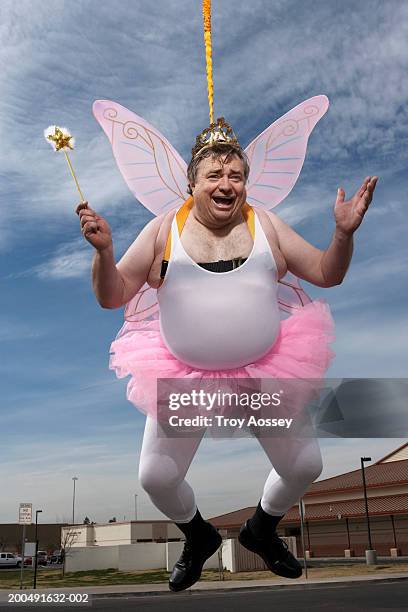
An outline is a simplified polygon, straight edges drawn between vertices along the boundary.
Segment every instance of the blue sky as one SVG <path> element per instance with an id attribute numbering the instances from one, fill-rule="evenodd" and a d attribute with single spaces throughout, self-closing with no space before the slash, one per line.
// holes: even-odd
<path id="1" fill-rule="evenodd" d="M 162 517 L 136 481 L 144 418 L 125 398 L 125 380 L 118 381 L 108 367 L 108 349 L 122 322 L 122 311 L 101 310 L 93 296 L 90 279 L 92 248 L 81 237 L 74 209 L 79 199 L 63 158 L 56 156 L 43 138 L 43 129 L 54 123 L 68 127 L 77 139 L 72 159 L 87 199 L 111 224 L 118 259 L 151 216 L 130 194 L 115 165 L 108 142 L 90 110 L 94 99 L 112 99 L 130 108 L 161 130 L 186 160 L 196 135 L 207 125 L 208 117 L 200 1 L 176 0 L 108 2 L 104 0 L 31 2 L 2 0 L 0 11 L 0 135 L 1 209 L 0 222 L 1 280 L 0 344 L 1 408 L 0 480 L 3 488 L 0 522 L 15 522 L 19 502 L 31 502 L 43 510 L 42 521 L 71 520 L 72 476 L 78 476 L 76 513 L 100 521 L 134 517 L 134 493 L 138 494 L 139 519 Z M 298 184 L 275 211 L 306 239 L 321 249 L 328 247 L 334 226 L 332 210 L 338 185 L 350 196 L 368 174 L 380 177 L 373 204 L 356 235 L 353 262 L 343 285 L 325 290 L 304 284 L 311 297 L 324 297 L 331 306 L 336 325 L 335 361 L 327 374 L 332 377 L 405 377 L 407 361 L 406 269 L 407 263 L 405 212 L 406 202 L 408 59 L 408 4 L 397 0 L 326 1 L 213 1 L 215 114 L 226 116 L 244 146 L 274 120 L 307 97 L 326 93 L 332 105 L 311 136 L 305 163 Z M 203 441 L 188 475 L 203 514 L 209 516 L 256 504 L 270 468 L 267 459 L 254 440 Z M 321 440 L 325 477 L 358 467 L 361 453 L 378 459 L 406 439 L 354 440 Z"/>

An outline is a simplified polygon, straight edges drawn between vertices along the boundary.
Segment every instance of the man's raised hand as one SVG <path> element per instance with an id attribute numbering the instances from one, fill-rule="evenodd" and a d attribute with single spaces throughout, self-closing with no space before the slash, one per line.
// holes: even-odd
<path id="1" fill-rule="evenodd" d="M 336 225 L 336 229 L 340 232 L 347 235 L 352 235 L 361 223 L 368 208 L 371 202 L 378 178 L 375 176 L 371 177 L 366 177 L 361 187 L 349 200 L 345 201 L 345 193 L 343 189 L 339 187 L 334 210 Z"/>
<path id="2" fill-rule="evenodd" d="M 89 207 L 87 202 L 82 202 L 76 207 L 76 212 L 79 216 L 80 220 L 80 225 L 81 231 L 84 237 L 93 247 L 99 251 L 101 251 L 112 246 L 112 238 L 110 226 L 105 220 Z"/>

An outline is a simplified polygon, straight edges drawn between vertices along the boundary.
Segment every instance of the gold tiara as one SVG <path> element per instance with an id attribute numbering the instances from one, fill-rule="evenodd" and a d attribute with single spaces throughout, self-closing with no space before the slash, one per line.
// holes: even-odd
<path id="1" fill-rule="evenodd" d="M 204 130 L 197 136 L 195 145 L 192 149 L 192 157 L 194 158 L 203 148 L 221 144 L 226 144 L 238 147 L 240 147 L 239 143 L 233 131 L 231 126 L 227 123 L 223 117 L 219 117 L 215 123 L 211 123 L 209 127 Z"/>

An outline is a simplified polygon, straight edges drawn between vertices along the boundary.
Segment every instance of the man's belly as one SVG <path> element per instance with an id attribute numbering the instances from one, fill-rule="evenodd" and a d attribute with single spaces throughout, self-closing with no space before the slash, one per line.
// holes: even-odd
<path id="1" fill-rule="evenodd" d="M 215 370 L 230 369 L 245 366 L 258 360 L 270 350 L 278 337 L 280 326 L 280 317 L 277 299 L 269 300 L 267 304 L 257 292 L 246 296 L 245 300 L 239 303 L 233 296 L 214 294 L 203 299 L 202 303 L 197 303 L 197 295 L 192 294 L 185 296 L 171 309 L 160 309 L 160 326 L 163 339 L 170 352 L 181 361 L 199 369 Z"/>

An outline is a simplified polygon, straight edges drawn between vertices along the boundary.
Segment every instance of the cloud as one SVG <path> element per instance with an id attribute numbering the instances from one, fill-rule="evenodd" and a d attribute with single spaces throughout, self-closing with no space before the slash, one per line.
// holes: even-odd
<path id="1" fill-rule="evenodd" d="M 401 280 L 405 277 L 408 266 L 408 255 L 404 254 L 397 257 L 395 251 L 390 253 L 384 253 L 370 257 L 366 257 L 365 259 L 354 264 L 347 278 L 347 290 L 352 288 L 353 286 L 370 285 L 375 292 L 379 292 L 378 285 L 381 281 L 390 281 L 391 277 L 395 276 Z"/>
<path id="2" fill-rule="evenodd" d="M 335 314 L 336 328 L 336 341 L 333 348 L 336 354 L 331 371 L 333 376 L 340 377 L 397 378 L 406 376 L 406 361 L 404 357 L 408 340 L 408 320 L 404 312 L 401 316 L 398 311 L 389 313 L 386 308 L 379 311 L 374 308 L 361 308 L 359 312 L 354 312 L 351 317 L 348 311 L 340 317 Z"/>
<path id="3" fill-rule="evenodd" d="M 83 247 L 83 243 L 78 241 L 69 245 L 65 245 L 58 247 L 57 252 L 50 260 L 31 269 L 30 272 L 36 275 L 43 280 L 58 280 L 81 277 L 89 274 L 91 266 L 91 253 Z"/>
<path id="4" fill-rule="evenodd" d="M 376 3 L 375 11 L 367 12 L 367 3 L 352 4 L 345 2 L 341 8 L 318 3 L 311 12 L 306 4 L 294 3 L 279 6 L 270 12 L 265 3 L 260 10 L 237 25 L 234 14 L 234 36 L 223 37 L 220 31 L 221 47 L 218 61 L 220 100 L 231 100 L 231 90 L 240 101 L 234 104 L 234 112 L 239 114 L 239 123 L 244 125 L 247 117 L 259 117 L 263 96 L 266 107 L 288 108 L 308 96 L 303 92 L 326 93 L 333 103 L 323 123 L 324 144 L 319 152 L 326 158 L 343 158 L 352 154 L 376 150 L 376 154 L 386 153 L 404 129 L 404 111 L 397 81 L 407 65 L 407 43 L 404 23 L 408 8 L 402 4 L 394 4 L 395 12 L 382 3 Z M 369 26 L 362 31 L 361 22 Z M 239 53 L 239 62 L 234 61 Z M 408 88 L 406 81 L 402 88 Z"/>
<path id="5" fill-rule="evenodd" d="M 289 226 L 302 226 L 306 222 L 318 217 L 320 221 L 330 221 L 333 225 L 333 216 L 332 209 L 334 204 L 333 199 L 333 195 L 326 186 L 317 182 L 311 183 L 306 183 L 299 179 L 299 182 L 286 200 L 276 207 L 273 211 L 286 222 Z M 333 205 L 328 205 L 328 202 L 333 202 Z"/>
<path id="6" fill-rule="evenodd" d="M 55 246 L 53 252 L 49 253 L 48 250 L 42 253 L 43 262 L 31 267 L 4 275 L 4 280 L 11 280 L 26 277 L 35 277 L 45 281 L 54 281 L 79 278 L 90 278 L 93 258 L 95 252 L 92 246 L 87 243 L 83 237 L 66 241 L 66 236 L 80 234 L 79 223 L 77 219 L 74 227 L 70 227 L 70 231 L 64 234 L 64 242 Z M 151 215 L 146 211 L 141 209 L 141 205 L 137 203 L 132 204 L 121 211 L 115 216 L 108 214 L 105 218 L 114 224 L 113 237 L 116 258 L 116 262 L 133 242 Z M 125 217 L 127 217 L 127 225 L 125 225 Z"/>
<path id="7" fill-rule="evenodd" d="M 46 330 L 40 330 L 36 329 L 34 331 L 30 325 L 21 321 L 10 319 L 12 318 L 2 318 L 0 325 L 0 342 L 12 342 L 36 340 L 46 334 Z"/>

